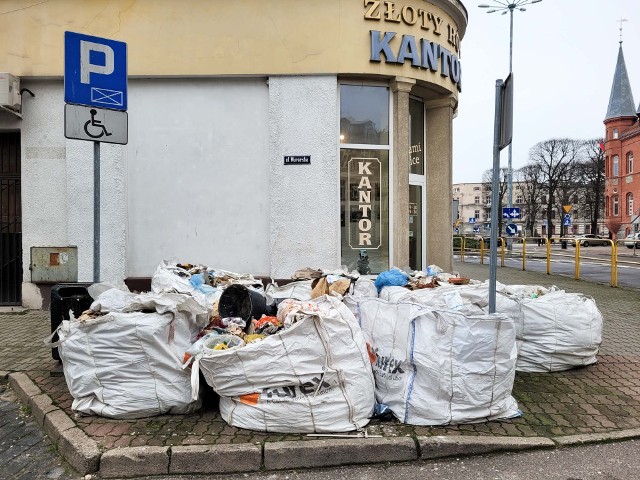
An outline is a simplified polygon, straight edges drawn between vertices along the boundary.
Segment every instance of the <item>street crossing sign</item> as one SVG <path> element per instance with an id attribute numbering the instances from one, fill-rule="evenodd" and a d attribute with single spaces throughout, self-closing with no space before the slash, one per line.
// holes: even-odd
<path id="1" fill-rule="evenodd" d="M 571 216 L 569 213 L 565 213 L 563 217 L 563 226 L 570 226 L 571 224 Z"/>
<path id="2" fill-rule="evenodd" d="M 516 235 L 517 233 L 517 228 L 516 224 L 512 223 L 506 226 L 506 233 L 510 236 Z"/>
<path id="3" fill-rule="evenodd" d="M 480 231 L 480 227 L 478 226 L 474 227 L 473 228 L 473 233 L 479 233 Z"/>
<path id="4" fill-rule="evenodd" d="M 502 212 L 502 217 L 508 219 L 517 219 L 521 218 L 521 215 L 520 208 L 516 207 L 503 207 Z"/>
<path id="5" fill-rule="evenodd" d="M 476 219 L 475 217 L 470 217 L 469 220 L 469 222 L 467 223 L 474 224 L 476 223 Z"/>

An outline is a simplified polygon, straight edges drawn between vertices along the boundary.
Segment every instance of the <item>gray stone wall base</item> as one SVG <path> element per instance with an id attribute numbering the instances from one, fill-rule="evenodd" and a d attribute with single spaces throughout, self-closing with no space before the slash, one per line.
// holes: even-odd
<path id="1" fill-rule="evenodd" d="M 538 448 L 551 448 L 555 446 L 554 442 L 549 439 L 542 437 L 500 437 L 478 436 L 435 436 L 431 437 L 419 437 L 418 439 L 421 449 L 421 459 L 432 459 L 453 456 L 463 456 L 481 454 L 499 451 L 510 451 Z"/>
<path id="2" fill-rule="evenodd" d="M 100 453 L 97 443 L 86 435 L 81 429 L 75 427 L 61 432 L 57 447 L 59 452 L 69 463 L 76 471 L 82 475 L 90 474 L 98 471 L 100 462 Z"/>
<path id="3" fill-rule="evenodd" d="M 101 458 L 100 465 L 100 477 L 105 478 L 130 477 L 134 476 L 155 475 L 165 474 L 169 473 L 169 447 L 149 446 L 137 447 L 115 448 L 104 453 Z"/>
<path id="4" fill-rule="evenodd" d="M 412 438 L 404 437 L 395 438 L 373 438 L 335 439 L 304 441 L 291 441 L 264 443 L 264 465 L 267 470 L 326 467 L 353 464 L 375 463 L 409 461 L 417 459 L 417 450 L 415 442 Z"/>
<path id="5" fill-rule="evenodd" d="M 262 461 L 262 447 L 258 444 L 235 444 L 233 445 L 211 445 L 175 446 L 171 448 L 171 457 L 169 469 L 169 473 L 174 474 L 187 473 L 191 474 L 204 473 L 226 473 L 256 471 L 260 469 Z"/>

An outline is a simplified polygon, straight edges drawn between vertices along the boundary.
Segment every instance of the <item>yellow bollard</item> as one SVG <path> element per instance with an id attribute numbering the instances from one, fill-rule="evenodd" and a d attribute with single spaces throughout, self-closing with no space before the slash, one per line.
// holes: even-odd
<path id="1" fill-rule="evenodd" d="M 580 279 L 580 240 L 576 239 L 576 244 L 575 249 L 576 247 L 575 256 L 575 279 L 578 280 Z"/>
<path id="2" fill-rule="evenodd" d="M 503 237 L 500 237 L 499 239 L 501 243 L 501 267 L 504 267 L 505 247 L 505 242 Z"/>
<path id="3" fill-rule="evenodd" d="M 480 238 L 480 264 L 483 265 L 484 263 L 484 238 Z"/>
<path id="4" fill-rule="evenodd" d="M 610 286 L 614 287 L 618 287 L 617 278 L 617 248 L 616 241 L 610 240 L 612 249 L 611 258 L 611 277 Z"/>

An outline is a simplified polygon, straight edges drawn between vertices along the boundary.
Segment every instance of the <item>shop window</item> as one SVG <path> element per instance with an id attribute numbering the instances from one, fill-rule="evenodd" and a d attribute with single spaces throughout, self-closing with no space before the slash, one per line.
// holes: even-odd
<path id="1" fill-rule="evenodd" d="M 347 266 L 349 270 L 357 270 L 362 274 L 376 274 L 389 269 L 389 91 L 387 87 L 355 85 L 340 85 L 340 130 L 341 240 L 341 255 L 342 264 Z"/>
<path id="2" fill-rule="evenodd" d="M 389 95 L 388 88 L 384 87 L 356 85 L 341 85 L 340 90 L 340 143 L 355 145 L 389 145 Z"/>
<path id="3" fill-rule="evenodd" d="M 424 105 L 421 101 L 411 98 L 409 102 L 410 130 L 410 174 L 421 175 L 425 175 L 424 164 L 424 142 L 425 128 Z"/>
<path id="4" fill-rule="evenodd" d="M 613 155 L 613 172 L 612 176 L 617 177 L 619 174 L 619 158 L 616 154 L 614 157 Z"/>
<path id="5" fill-rule="evenodd" d="M 627 196 L 627 203 L 628 215 L 633 216 L 634 212 L 633 199 L 633 193 L 628 193 Z"/>
<path id="6" fill-rule="evenodd" d="M 627 174 L 632 174 L 633 172 L 633 152 L 629 152 L 627 155 Z"/>

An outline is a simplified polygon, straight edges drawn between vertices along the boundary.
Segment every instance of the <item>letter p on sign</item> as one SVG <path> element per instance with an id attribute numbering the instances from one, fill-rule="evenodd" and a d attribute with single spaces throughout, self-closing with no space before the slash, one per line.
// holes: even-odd
<path id="1" fill-rule="evenodd" d="M 114 50 L 108 45 L 81 40 L 80 43 L 80 68 L 81 66 L 80 79 L 81 83 L 86 84 L 90 84 L 90 74 L 95 73 L 105 75 L 111 75 L 114 71 Z M 91 51 L 96 52 L 100 52 L 104 54 L 104 64 L 102 65 L 91 63 Z"/>

